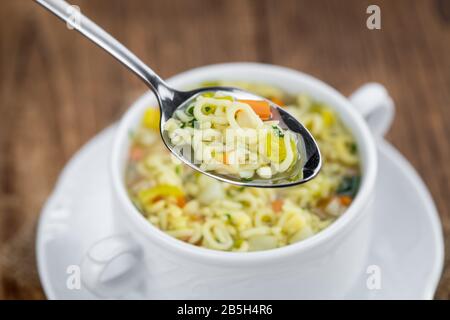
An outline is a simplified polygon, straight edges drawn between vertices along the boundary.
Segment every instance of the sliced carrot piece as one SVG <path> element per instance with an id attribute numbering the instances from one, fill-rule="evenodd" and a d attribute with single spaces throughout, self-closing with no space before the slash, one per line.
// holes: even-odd
<path id="1" fill-rule="evenodd" d="M 155 203 L 159 201 L 164 199 L 164 197 L 162 196 L 157 196 L 152 199 L 151 200 L 152 203 Z"/>
<path id="2" fill-rule="evenodd" d="M 271 117 L 271 110 L 269 102 L 268 102 L 264 100 L 237 100 L 240 102 L 248 104 L 259 117 L 263 120 L 269 120 Z"/>
<path id="3" fill-rule="evenodd" d="M 345 206 L 349 206 L 351 204 L 352 200 L 353 199 L 349 196 L 341 196 L 340 199 L 340 203 Z"/>
<path id="4" fill-rule="evenodd" d="M 186 198 L 182 196 L 178 197 L 177 198 L 177 206 L 181 208 L 183 208 L 186 204 Z"/>
<path id="5" fill-rule="evenodd" d="M 275 97 L 271 97 L 270 100 L 279 106 L 283 106 L 286 104 L 279 98 Z"/>
<path id="6" fill-rule="evenodd" d="M 229 164 L 228 159 L 229 161 L 228 156 L 228 155 L 225 151 L 225 153 L 223 153 L 223 163 L 225 164 Z"/>
<path id="7" fill-rule="evenodd" d="M 277 199 L 272 202 L 272 208 L 274 212 L 280 212 L 282 209 L 284 201 L 281 199 Z"/>
<path id="8" fill-rule="evenodd" d="M 134 146 L 133 148 L 132 146 L 130 153 L 130 157 L 132 161 L 138 161 L 142 159 L 144 155 L 144 149 L 138 146 Z"/>

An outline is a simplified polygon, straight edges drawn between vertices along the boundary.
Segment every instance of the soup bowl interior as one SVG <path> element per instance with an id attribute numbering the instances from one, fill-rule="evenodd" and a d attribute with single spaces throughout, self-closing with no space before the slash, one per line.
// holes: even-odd
<path id="1" fill-rule="evenodd" d="M 157 101 L 154 95 L 149 91 L 137 100 L 125 114 L 119 124 L 113 146 L 111 161 L 112 184 L 114 195 L 120 204 L 121 213 L 125 218 L 141 236 L 178 255 L 197 259 L 204 262 L 235 265 L 246 264 L 253 264 L 275 261 L 279 258 L 286 257 L 316 248 L 330 241 L 339 234 L 350 230 L 354 222 L 364 214 L 374 188 L 377 166 L 376 152 L 373 138 L 364 120 L 349 100 L 334 89 L 321 81 L 310 76 L 290 69 L 269 65 L 253 63 L 232 63 L 207 66 L 184 72 L 168 79 L 168 83 L 176 89 L 190 88 L 204 81 L 221 80 L 230 80 L 261 83 L 275 86 L 290 94 L 306 93 L 314 99 L 325 103 L 336 111 L 345 125 L 352 133 L 358 145 L 358 150 L 361 162 L 362 181 L 358 193 L 350 207 L 338 219 L 325 229 L 307 239 L 279 248 L 264 251 L 250 252 L 224 252 L 192 245 L 172 237 L 154 226 L 141 214 L 133 204 L 128 196 L 124 181 L 129 149 L 131 142 L 130 133 L 137 128 L 146 109 L 151 106 L 157 107 Z"/>

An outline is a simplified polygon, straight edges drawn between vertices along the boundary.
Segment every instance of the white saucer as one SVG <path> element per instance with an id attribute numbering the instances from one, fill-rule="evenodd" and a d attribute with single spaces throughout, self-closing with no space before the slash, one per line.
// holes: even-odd
<path id="1" fill-rule="evenodd" d="M 358 283 L 349 294 L 342 298 L 365 299 L 432 299 L 442 272 L 444 250 L 441 224 L 434 204 L 426 187 L 412 167 L 392 146 L 383 140 L 378 140 L 379 172 L 372 243 L 366 265 L 378 265 L 381 271 L 381 290 L 368 290 L 366 284 L 368 274 L 361 274 Z M 68 289 L 66 283 L 69 276 L 66 269 L 71 265 L 78 265 L 87 249 L 96 241 L 111 234 L 112 226 L 110 219 L 110 191 L 108 171 L 108 157 L 114 131 L 114 126 L 100 133 L 78 152 L 66 166 L 53 193 L 42 210 L 37 233 L 37 258 L 40 278 L 47 297 L 51 299 L 95 299 L 96 297 L 82 287 L 78 290 Z M 125 298 L 141 298 L 140 292 L 131 292 Z"/>

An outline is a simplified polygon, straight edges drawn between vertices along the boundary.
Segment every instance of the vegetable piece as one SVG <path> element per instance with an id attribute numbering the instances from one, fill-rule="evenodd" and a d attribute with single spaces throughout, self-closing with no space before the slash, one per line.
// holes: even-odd
<path id="1" fill-rule="evenodd" d="M 180 196 L 178 197 L 177 198 L 177 206 L 181 208 L 185 208 L 184 207 L 186 204 L 186 198 L 184 196 Z"/>
<path id="2" fill-rule="evenodd" d="M 213 98 L 218 99 L 226 100 L 233 101 L 234 101 L 234 98 L 231 96 L 216 96 Z"/>
<path id="3" fill-rule="evenodd" d="M 286 156 L 286 146 L 284 142 L 284 137 L 279 137 L 275 134 L 268 133 L 266 139 L 266 154 L 269 159 L 273 162 L 280 163 L 285 160 Z M 291 147 L 294 154 L 294 158 L 297 158 L 298 154 L 297 153 L 297 148 L 294 139 L 290 139 L 291 143 Z"/>
<path id="4" fill-rule="evenodd" d="M 356 154 L 358 151 L 358 147 L 356 143 L 354 141 L 352 144 L 351 142 L 349 149 L 350 147 L 350 151 L 352 154 Z"/>
<path id="5" fill-rule="evenodd" d="M 272 176 L 272 171 L 270 167 L 268 166 L 263 166 L 257 169 L 257 174 L 262 178 L 266 179 L 270 179 Z"/>
<path id="6" fill-rule="evenodd" d="M 195 105 L 193 104 L 191 104 L 191 105 L 187 107 L 185 111 L 186 113 L 187 114 L 191 116 L 193 116 L 194 109 Z"/>
<path id="7" fill-rule="evenodd" d="M 280 212 L 281 212 L 283 205 L 284 201 L 281 199 L 277 199 L 272 202 L 272 207 L 273 211 L 277 213 Z"/>
<path id="8" fill-rule="evenodd" d="M 144 127 L 149 128 L 147 129 L 159 130 L 160 118 L 160 112 L 158 108 L 150 107 L 145 111 L 142 122 Z"/>
<path id="9" fill-rule="evenodd" d="M 271 117 L 271 110 L 270 105 L 267 101 L 263 100 L 237 100 L 240 102 L 248 104 L 253 110 L 261 119 L 262 120 L 269 120 Z"/>
<path id="10" fill-rule="evenodd" d="M 343 196 L 344 195 L 349 196 L 353 198 L 355 197 L 357 192 L 359 188 L 361 177 L 359 176 L 347 176 L 342 179 L 342 180 L 340 184 L 337 189 L 336 193 Z"/>
<path id="11" fill-rule="evenodd" d="M 222 159 L 223 157 L 223 163 L 226 164 L 230 164 L 229 162 L 229 158 L 228 153 L 223 153 Z"/>
<path id="12" fill-rule="evenodd" d="M 183 192 L 178 186 L 170 185 L 160 185 L 147 189 L 141 190 L 138 195 L 139 200 L 143 203 L 148 203 L 153 201 L 156 199 L 171 196 L 176 197 L 174 198 L 184 197 L 184 193 Z"/>
<path id="13" fill-rule="evenodd" d="M 351 203 L 352 202 L 352 198 L 348 196 L 341 196 L 339 199 L 341 204 L 348 207 Z"/>
<path id="14" fill-rule="evenodd" d="M 246 181 L 248 182 L 253 180 L 254 172 L 254 170 L 240 170 L 239 173 L 238 173 L 241 178 L 241 180 Z"/>
<path id="15" fill-rule="evenodd" d="M 345 208 L 341 203 L 339 197 L 333 197 L 328 203 L 324 209 L 327 214 L 333 216 L 333 217 L 337 217 L 340 216 L 345 209 Z"/>
<path id="16" fill-rule="evenodd" d="M 266 143 L 266 154 L 268 158 L 270 158 L 271 161 L 279 163 L 283 161 L 286 156 L 286 151 L 283 138 L 279 138 L 274 135 L 270 133 L 267 134 Z M 275 153 L 272 152 L 272 149 L 274 149 Z M 278 151 L 278 155 L 277 153 L 276 151 Z"/>
<path id="17" fill-rule="evenodd" d="M 273 129 L 276 136 L 280 137 L 284 137 L 284 133 L 277 125 L 273 125 L 272 128 Z"/>
<path id="18" fill-rule="evenodd" d="M 273 249 L 277 247 L 277 241 L 276 237 L 269 235 L 254 235 L 248 239 L 249 247 L 249 251 L 255 251 Z"/>
<path id="19" fill-rule="evenodd" d="M 132 147 L 130 151 L 130 159 L 133 161 L 138 161 L 142 159 L 145 153 L 143 148 L 135 145 L 135 146 Z"/>
<path id="20" fill-rule="evenodd" d="M 234 101 L 234 98 L 232 96 L 218 95 L 215 93 L 212 92 L 208 92 L 201 95 L 204 97 L 209 98 L 220 99 L 225 100 Z"/>

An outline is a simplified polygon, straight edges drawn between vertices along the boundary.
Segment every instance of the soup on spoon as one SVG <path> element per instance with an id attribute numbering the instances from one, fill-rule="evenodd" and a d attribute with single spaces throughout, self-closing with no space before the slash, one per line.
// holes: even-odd
<path id="1" fill-rule="evenodd" d="M 285 180 L 287 181 L 301 178 L 303 173 L 299 166 L 304 156 L 302 137 L 286 128 L 273 111 L 269 101 L 261 98 L 253 97 L 245 97 L 251 99 L 242 99 L 228 92 L 214 91 L 208 91 L 201 93 L 189 103 L 175 111 L 174 116 L 165 123 L 162 129 L 163 135 L 167 136 L 174 150 L 204 171 L 244 182 L 270 180 L 274 183 Z"/>
<path id="2" fill-rule="evenodd" d="M 307 129 L 293 116 L 272 101 L 243 90 L 231 87 L 216 86 L 197 89 L 189 92 L 190 98 L 179 104 L 170 115 L 161 114 L 160 132 L 164 142 L 171 152 L 192 168 L 221 181 L 242 186 L 273 188 L 297 185 L 313 179 L 319 172 L 322 164 L 320 152 L 317 143 Z"/>

